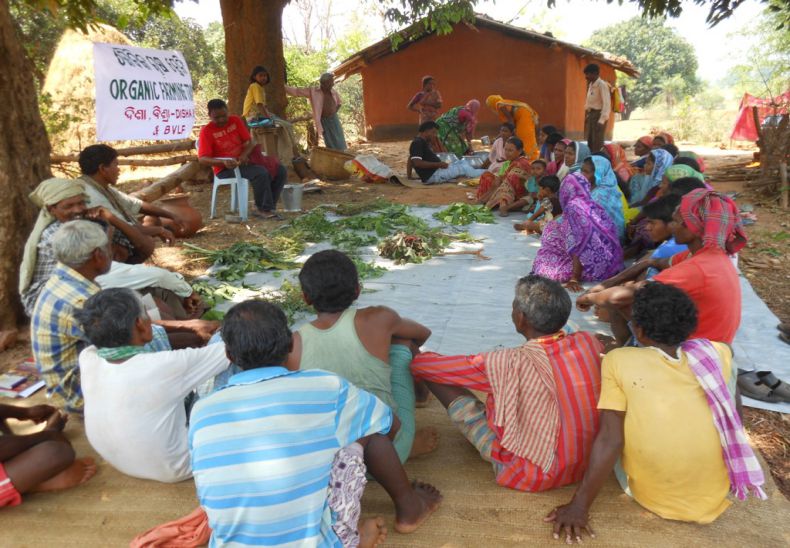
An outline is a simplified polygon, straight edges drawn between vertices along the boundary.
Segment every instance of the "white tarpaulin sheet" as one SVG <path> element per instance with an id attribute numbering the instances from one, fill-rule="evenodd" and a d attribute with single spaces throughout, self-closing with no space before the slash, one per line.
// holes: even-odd
<path id="1" fill-rule="evenodd" d="M 521 219 L 521 215 L 503 219 L 498 217 L 493 225 L 475 224 L 464 228 L 475 237 L 485 239 L 479 244 L 455 244 L 454 249 L 483 247 L 489 261 L 479 260 L 471 255 L 448 255 L 434 258 L 422 264 L 395 265 L 390 261 L 379 258 L 371 246 L 370 257 L 391 270 L 382 277 L 364 282 L 366 290 L 360 297 L 358 306 L 385 305 L 429 327 L 433 333 L 423 349 L 448 354 L 471 354 L 500 347 L 521 345 L 524 339 L 515 330 L 511 322 L 511 309 L 516 279 L 529 273 L 539 245 L 539 238 L 514 232 L 513 222 Z M 790 381 L 790 347 L 776 337 L 777 318 L 757 296 L 746 279 L 742 277 L 743 301 L 743 318 L 733 346 L 738 366 L 745 369 L 771 370 L 780 378 Z M 569 324 L 571 328 L 610 334 L 608 325 L 597 320 L 592 313 L 583 313 L 573 308 Z M 249 274 L 244 283 L 276 289 L 284 279 L 269 272 Z M 790 413 L 790 404 L 770 404 L 744 398 L 744 404 L 754 407 Z M 437 208 L 412 208 L 412 213 L 437 224 L 430 216 Z M 329 246 L 325 243 L 310 248 L 302 259 Z"/>
<path id="2" fill-rule="evenodd" d="M 173 140 L 189 137 L 195 120 L 192 80 L 182 53 L 172 50 L 157 50 L 116 44 L 94 43 L 94 66 L 95 74 L 97 139 L 101 141 L 126 140 Z"/>

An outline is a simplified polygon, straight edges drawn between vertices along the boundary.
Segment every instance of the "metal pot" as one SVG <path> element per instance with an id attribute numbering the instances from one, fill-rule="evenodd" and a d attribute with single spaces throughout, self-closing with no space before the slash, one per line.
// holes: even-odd
<path id="1" fill-rule="evenodd" d="M 300 212 L 302 208 L 303 185 L 299 184 L 286 184 L 283 188 L 282 195 L 283 205 L 285 212 Z"/>
<path id="2" fill-rule="evenodd" d="M 479 169 L 483 167 L 484 159 L 476 155 L 466 155 L 462 158 L 474 168 Z"/>

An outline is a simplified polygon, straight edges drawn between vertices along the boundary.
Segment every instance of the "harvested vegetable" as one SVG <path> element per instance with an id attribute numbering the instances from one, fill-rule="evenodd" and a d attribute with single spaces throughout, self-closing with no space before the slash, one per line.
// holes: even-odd
<path id="1" fill-rule="evenodd" d="M 289 260 L 281 254 L 270 250 L 259 244 L 244 242 L 237 242 L 227 248 L 219 250 L 209 250 L 190 243 L 182 244 L 188 248 L 190 253 L 211 261 L 217 266 L 223 267 L 214 274 L 215 278 L 222 281 L 233 281 L 242 280 L 247 273 L 269 270 L 288 270 L 298 268 L 298 264 Z"/>
<path id="2" fill-rule="evenodd" d="M 494 223 L 494 217 L 491 211 L 482 205 L 475 205 L 458 202 L 451 205 L 445 209 L 438 212 L 433 215 L 434 218 L 444 223 L 459 226 L 467 225 L 473 222 L 477 222 L 485 224 L 490 224 Z"/>

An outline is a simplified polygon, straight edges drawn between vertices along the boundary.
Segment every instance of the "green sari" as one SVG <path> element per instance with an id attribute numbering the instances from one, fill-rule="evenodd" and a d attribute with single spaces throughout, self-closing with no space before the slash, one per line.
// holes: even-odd
<path id="1" fill-rule="evenodd" d="M 460 159 L 468 149 L 468 145 L 466 139 L 466 124 L 459 120 L 459 113 L 465 107 L 459 106 L 451 109 L 440 116 L 436 121 L 438 127 L 438 138 L 447 152 L 453 153 Z"/>

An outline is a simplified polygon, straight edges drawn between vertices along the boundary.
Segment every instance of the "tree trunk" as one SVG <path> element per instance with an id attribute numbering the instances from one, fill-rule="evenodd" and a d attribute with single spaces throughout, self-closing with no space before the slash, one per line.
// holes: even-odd
<path id="1" fill-rule="evenodd" d="M 271 81 L 266 87 L 267 108 L 279 116 L 284 116 L 287 101 L 284 90 L 286 71 L 283 48 L 282 17 L 283 9 L 290 0 L 220 0 L 221 11 L 225 33 L 225 44 L 228 79 L 228 102 L 231 113 L 241 115 L 244 97 L 249 84 L 249 76 L 256 65 L 264 65 L 270 73 Z"/>
<path id="2" fill-rule="evenodd" d="M 9 3 L 2 1 L 0 5 L 0 58 L 5 63 L 0 73 L 0 104 L 5 105 L 0 110 L 0 126 L 3 130 L 0 134 L 0 193 L 3 197 L 0 207 L 0 299 L 4 306 L 0 307 L 0 329 L 13 329 L 23 317 L 18 291 L 18 276 L 23 248 L 34 220 L 35 210 L 27 196 L 40 181 L 51 176 L 49 157 L 51 147 L 39 112 L 33 66 L 26 55 L 9 11 Z"/>

